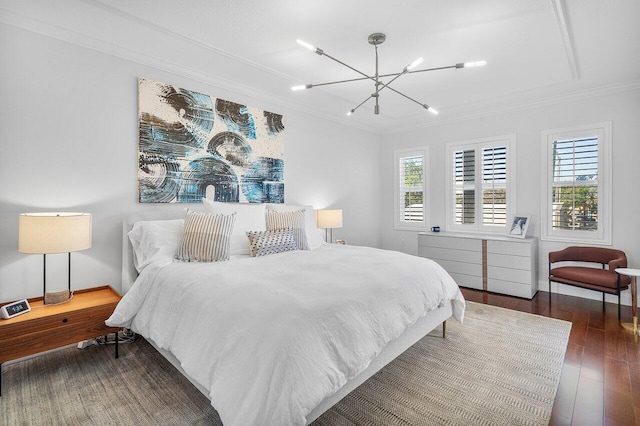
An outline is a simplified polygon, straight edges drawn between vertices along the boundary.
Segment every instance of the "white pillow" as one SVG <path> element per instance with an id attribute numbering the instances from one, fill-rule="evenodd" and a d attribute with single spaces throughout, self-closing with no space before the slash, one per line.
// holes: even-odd
<path id="1" fill-rule="evenodd" d="M 131 230 L 127 234 L 134 250 L 134 265 L 137 271 L 141 272 L 145 267 L 154 262 L 161 261 L 169 262 L 173 260 L 177 249 L 181 240 L 184 228 L 184 219 L 177 219 L 173 220 L 141 221 L 135 223 Z"/>
<path id="2" fill-rule="evenodd" d="M 236 217 L 236 212 L 229 215 L 216 214 L 187 210 L 185 221 L 183 236 L 179 247 L 176 253 L 176 258 L 182 261 L 189 262 L 193 261 L 200 262 L 210 262 L 227 261 L 230 257 L 230 238 L 234 225 Z"/>
<path id="3" fill-rule="evenodd" d="M 243 203 L 229 203 L 217 202 L 204 198 L 202 200 L 205 207 L 210 213 L 228 215 L 236 212 L 236 219 L 233 231 L 230 238 L 230 255 L 251 255 L 249 240 L 246 234 L 247 231 L 262 231 L 266 230 L 265 219 L 265 204 Z"/>
<path id="4" fill-rule="evenodd" d="M 318 231 L 315 214 L 314 206 L 306 205 L 297 205 L 275 204 L 270 203 L 266 205 L 267 209 L 280 212 L 287 212 L 305 209 L 305 227 L 308 246 L 310 250 L 316 249 L 324 244 L 324 241 Z"/>
<path id="5" fill-rule="evenodd" d="M 247 235 L 250 241 L 251 255 L 255 257 L 262 256 L 284 252 L 298 250 L 298 249 L 293 232 L 291 228 L 284 228 L 286 229 L 269 230 L 265 231 L 247 232 Z"/>
<path id="6" fill-rule="evenodd" d="M 309 247 L 306 235 L 305 222 L 305 209 L 289 212 L 280 212 L 270 209 L 266 209 L 266 226 L 268 231 L 282 229 L 290 229 L 293 234 L 298 249 L 303 250 L 309 250 Z"/>

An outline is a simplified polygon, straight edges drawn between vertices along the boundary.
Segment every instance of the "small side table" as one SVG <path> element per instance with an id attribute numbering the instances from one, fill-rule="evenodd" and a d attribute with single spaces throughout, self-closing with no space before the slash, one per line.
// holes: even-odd
<path id="1" fill-rule="evenodd" d="M 57 305 L 44 305 L 42 298 L 30 299 L 31 311 L 14 318 L 0 320 L 0 397 L 2 389 L 2 383 L 1 364 L 7 361 L 31 355 L 87 339 L 116 332 L 115 358 L 118 358 L 117 332 L 119 328 L 105 326 L 105 321 L 113 312 L 121 297 L 109 285 L 95 288 L 75 291 L 72 299 L 68 302 Z"/>
<path id="2" fill-rule="evenodd" d="M 640 275 L 640 269 L 626 268 L 617 268 L 614 272 L 621 274 L 626 275 L 631 277 L 631 281 L 630 288 L 631 286 L 632 309 L 633 323 L 622 323 L 622 326 L 626 329 L 633 332 L 634 334 L 638 334 L 638 325 L 637 302 L 637 279 Z"/>

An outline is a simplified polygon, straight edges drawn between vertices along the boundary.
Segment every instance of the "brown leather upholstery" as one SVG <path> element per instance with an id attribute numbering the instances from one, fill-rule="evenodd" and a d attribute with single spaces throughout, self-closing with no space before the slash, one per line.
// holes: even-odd
<path id="1" fill-rule="evenodd" d="M 549 253 L 549 262 L 554 263 L 564 261 L 572 261 L 598 263 L 608 265 L 610 271 L 614 272 L 616 268 L 627 268 L 627 261 L 625 253 L 623 251 L 598 247 L 591 247 L 571 246 L 559 251 Z"/>
<path id="2" fill-rule="evenodd" d="M 631 281 L 629 276 L 617 274 L 615 268 L 627 268 L 627 261 L 625 253 L 619 250 L 597 247 L 591 247 L 571 246 L 559 251 L 549 253 L 549 290 L 551 294 L 551 281 L 603 292 L 603 307 L 604 305 L 604 293 L 618 295 L 618 309 L 620 318 L 620 292 L 628 288 Z M 581 266 L 571 265 L 552 268 L 552 264 L 559 262 L 582 262 L 594 264 Z"/>
<path id="3" fill-rule="evenodd" d="M 605 269 L 599 269 L 588 267 L 558 267 L 551 270 L 553 281 L 560 282 L 577 286 L 582 286 L 596 290 L 611 293 L 617 293 L 617 283 L 618 279 L 617 274 Z M 621 289 L 626 289 L 630 282 L 630 277 L 626 276 L 621 276 Z"/>

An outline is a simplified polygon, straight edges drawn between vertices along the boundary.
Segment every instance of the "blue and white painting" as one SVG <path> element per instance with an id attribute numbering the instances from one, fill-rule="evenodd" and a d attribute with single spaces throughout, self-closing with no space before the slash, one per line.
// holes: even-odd
<path id="1" fill-rule="evenodd" d="M 220 202 L 284 203 L 284 127 L 282 115 L 250 107 L 171 85 L 141 78 L 138 82 L 139 108 L 138 191 L 140 203 L 198 203 L 206 196 Z"/>

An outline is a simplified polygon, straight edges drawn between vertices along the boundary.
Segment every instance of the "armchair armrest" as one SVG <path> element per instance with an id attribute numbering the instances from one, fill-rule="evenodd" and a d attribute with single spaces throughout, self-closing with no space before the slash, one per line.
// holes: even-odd
<path id="1" fill-rule="evenodd" d="M 575 260 L 578 259 L 577 251 L 577 247 L 568 247 L 558 251 L 553 251 L 548 253 L 549 263 L 550 264 L 558 262 Z"/>
<path id="2" fill-rule="evenodd" d="M 623 255 L 619 257 L 608 262 L 608 269 L 613 272 L 615 269 L 620 268 L 626 268 L 627 266 L 627 260 L 625 255 Z"/>

